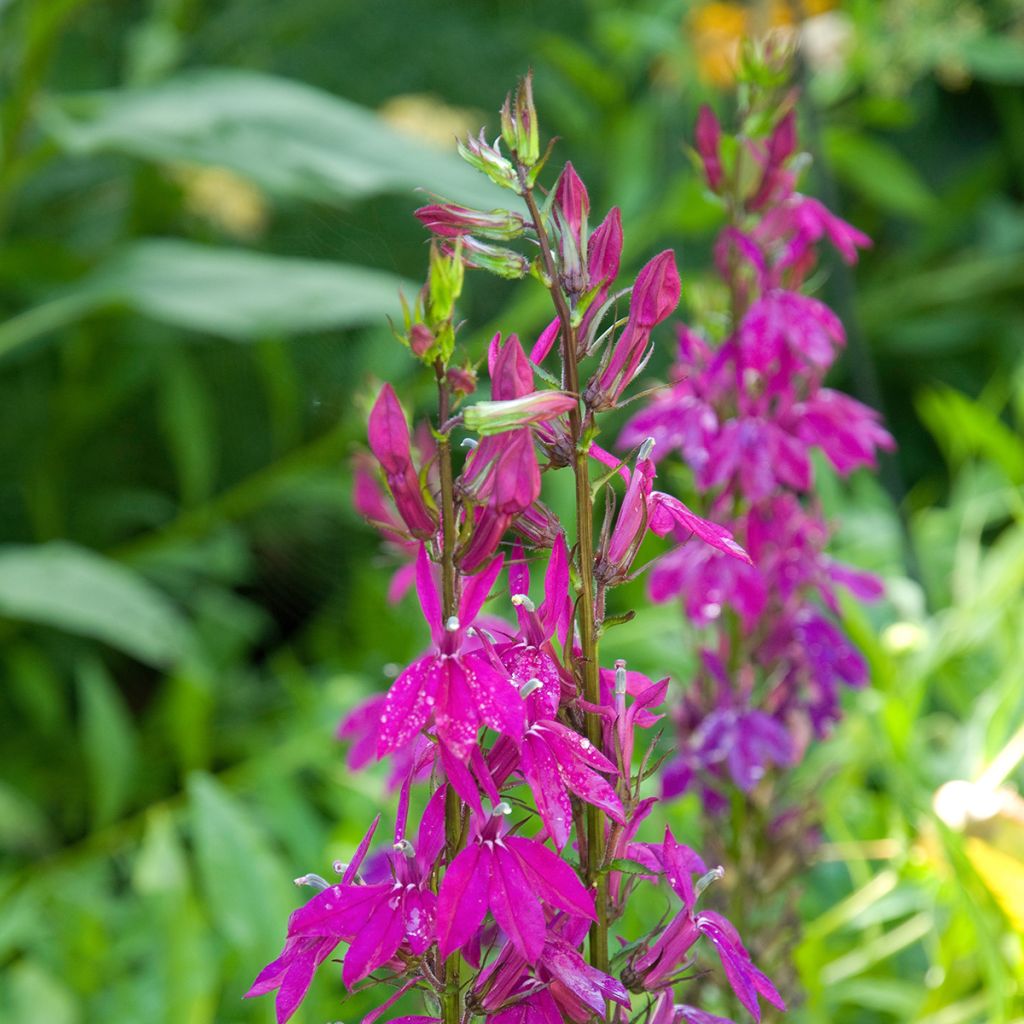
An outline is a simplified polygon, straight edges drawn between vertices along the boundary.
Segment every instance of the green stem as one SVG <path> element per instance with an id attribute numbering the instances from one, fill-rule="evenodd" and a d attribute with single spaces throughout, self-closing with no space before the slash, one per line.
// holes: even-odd
<path id="1" fill-rule="evenodd" d="M 584 698 L 592 705 L 600 704 L 597 629 L 595 610 L 593 510 L 589 473 L 588 443 L 581 409 L 578 405 L 569 412 L 569 425 L 574 448 L 576 543 L 579 577 L 577 619 L 582 654 L 578 668 L 582 677 Z M 527 185 L 525 170 L 520 168 L 524 199 L 532 219 L 551 296 L 561 324 L 561 349 L 564 383 L 567 390 L 578 396 L 580 391 L 576 332 L 568 305 L 559 285 L 549 240 L 532 189 Z M 608 969 L 608 897 L 607 876 L 601 871 L 604 852 L 604 813 L 589 804 L 586 809 L 587 841 L 585 867 L 586 882 L 594 888 L 597 920 L 590 928 L 589 957 L 591 964 L 606 973 Z M 586 738 L 598 750 L 602 741 L 601 721 L 598 715 L 589 712 L 585 714 Z"/>
<path id="2" fill-rule="evenodd" d="M 455 508 L 450 436 L 446 431 L 438 435 L 438 464 L 440 481 L 442 549 L 441 556 L 442 582 L 442 613 L 445 621 L 457 614 L 454 553 L 455 531 Z M 460 985 L 461 957 L 456 951 L 441 964 L 439 973 L 443 984 L 441 1007 L 444 1024 L 459 1024 L 461 1015 Z M 460 798 L 449 784 L 446 792 L 445 805 L 445 832 L 447 863 L 451 864 L 461 844 L 463 808 Z M 450 419 L 450 395 L 444 364 L 439 359 L 434 365 L 438 391 L 438 408 L 439 424 L 444 424 Z"/>

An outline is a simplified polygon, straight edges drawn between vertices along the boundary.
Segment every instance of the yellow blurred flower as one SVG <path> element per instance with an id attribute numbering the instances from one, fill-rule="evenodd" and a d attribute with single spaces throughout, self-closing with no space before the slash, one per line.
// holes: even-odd
<path id="1" fill-rule="evenodd" d="M 734 84 L 736 67 L 741 42 L 745 36 L 794 27 L 835 7 L 838 0 L 765 0 L 751 4 L 718 0 L 699 4 L 690 14 L 687 27 L 692 36 L 696 54 L 698 74 L 705 83 L 721 88 L 728 88 Z"/>
<path id="2" fill-rule="evenodd" d="M 435 97 L 424 94 L 407 94 L 394 97 L 386 102 L 378 111 L 380 117 L 401 133 L 412 136 L 436 146 L 450 149 L 454 139 L 476 131 L 484 119 L 478 112 L 468 109 L 448 106 Z"/>
<path id="3" fill-rule="evenodd" d="M 183 189 L 185 209 L 192 215 L 208 222 L 231 236 L 245 240 L 257 237 L 265 230 L 268 218 L 268 207 L 264 194 L 251 182 L 227 168 L 190 165 L 181 164 L 171 168 L 172 177 Z"/>

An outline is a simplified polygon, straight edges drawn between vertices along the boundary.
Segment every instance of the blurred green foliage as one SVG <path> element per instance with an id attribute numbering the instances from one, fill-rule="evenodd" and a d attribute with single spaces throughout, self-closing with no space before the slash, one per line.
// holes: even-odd
<path id="1" fill-rule="evenodd" d="M 370 380 L 409 373 L 387 327 L 401 283 L 420 278 L 425 255 L 413 187 L 488 206 L 493 194 L 453 156 L 452 135 L 488 123 L 513 77 L 532 63 L 544 124 L 590 184 L 595 209 L 623 206 L 628 262 L 637 266 L 655 247 L 680 247 L 690 303 L 700 302 L 717 211 L 704 197 L 683 149 L 700 100 L 729 109 L 727 56 L 737 25 L 755 30 L 795 14 L 793 5 L 581 0 L 560 5 L 319 2 L 10 0 L 0 4 L 0 728 L 0 1023 L 271 1021 L 270 1001 L 240 1002 L 252 976 L 275 951 L 296 896 L 287 880 L 350 852 L 384 790 L 380 774 L 350 774 L 332 735 L 338 717 L 424 639 L 410 604 L 389 608 L 374 535 L 349 510 L 346 460 L 362 441 L 363 396 Z M 807 996 L 791 1020 L 949 1024 L 1023 1020 L 1019 876 L 934 812 L 936 791 L 949 780 L 1021 781 L 1013 740 L 1024 718 L 1024 360 L 1024 6 L 1019 1 L 847 0 L 805 23 L 803 128 L 817 159 L 808 183 L 877 241 L 855 277 L 834 265 L 819 286 L 852 328 L 842 383 L 883 408 L 902 448 L 881 489 L 865 479 L 826 495 L 844 554 L 890 580 L 886 608 L 847 615 L 872 664 L 875 687 L 851 700 L 849 719 L 802 773 L 824 816 L 823 858 L 804 882 L 804 938 L 794 953 Z M 468 335 L 482 339 L 499 327 L 528 335 L 543 322 L 544 296 L 473 278 L 464 297 Z M 663 654 L 683 678 L 686 658 L 672 609 L 659 609 L 620 629 L 621 647 L 638 663 Z M 372 991 L 343 1002 L 337 978 L 324 971 L 298 1020 L 352 1019 L 379 1001 Z M 980 841 L 1020 865 L 1024 844 L 1012 821 Z"/>

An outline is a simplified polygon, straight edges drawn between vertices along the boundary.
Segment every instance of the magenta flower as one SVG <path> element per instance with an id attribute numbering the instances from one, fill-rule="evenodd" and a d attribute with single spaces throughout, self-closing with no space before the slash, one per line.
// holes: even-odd
<path id="1" fill-rule="evenodd" d="M 426 807 L 414 848 L 402 840 L 403 822 L 396 831 L 396 848 L 384 858 L 392 877 L 377 884 L 356 884 L 356 879 L 380 817 L 375 819 L 344 873 L 341 884 L 328 885 L 314 875 L 308 877 L 324 888 L 289 918 L 287 941 L 281 955 L 260 973 L 245 996 L 253 997 L 277 990 L 276 1009 L 279 1024 L 288 1020 L 307 993 L 317 966 L 343 941 L 350 944 L 343 963 L 342 979 L 347 988 L 392 960 L 404 942 L 413 956 L 422 955 L 434 939 L 436 899 L 430 888 L 431 873 L 443 845 L 444 790 L 439 789 Z"/>
<path id="2" fill-rule="evenodd" d="M 600 367 L 585 389 L 584 400 L 594 410 L 613 408 L 626 388 L 643 368 L 650 356 L 649 340 L 652 329 L 673 312 L 678 304 L 681 292 L 681 285 L 673 251 L 667 250 L 655 257 L 640 271 L 632 291 L 629 316 L 626 326 L 617 341 L 607 349 Z"/>
<path id="3" fill-rule="evenodd" d="M 657 990 L 670 986 L 677 970 L 687 962 L 689 951 L 701 936 L 706 937 L 715 947 L 729 983 L 740 1002 L 756 1021 L 760 1021 L 759 995 L 783 1011 L 786 1005 L 770 980 L 755 966 L 732 925 L 721 915 L 713 911 L 694 912 L 695 903 L 703 885 L 715 877 L 715 872 L 695 888 L 691 878 L 694 871 L 699 869 L 699 858 L 687 847 L 677 842 L 668 827 L 659 853 L 665 877 L 684 906 L 668 924 L 654 943 L 641 949 L 630 958 L 629 974 L 639 988 Z"/>
<path id="4" fill-rule="evenodd" d="M 514 948 L 532 965 L 540 957 L 547 936 L 547 927 L 541 900 L 552 909 L 589 920 L 595 920 L 593 899 L 570 866 L 538 841 L 502 833 L 503 819 L 497 814 L 485 822 L 478 835 L 449 865 L 438 894 L 438 936 L 441 955 L 446 956 L 467 944 L 478 930 L 488 909 Z"/>
<path id="5" fill-rule="evenodd" d="M 589 965 L 576 950 L 586 935 L 587 925 L 585 919 L 559 914 L 552 920 L 540 957 L 532 967 L 511 943 L 506 943 L 496 958 L 481 971 L 474 991 L 480 1007 L 495 1019 L 511 1022 L 541 1020 L 563 1023 L 565 1019 L 584 1024 L 597 1014 L 603 1017 L 608 1000 L 629 1008 L 629 994 L 621 982 Z"/>
<path id="6" fill-rule="evenodd" d="M 508 676 L 498 671 L 482 652 L 464 650 L 465 633 L 479 612 L 502 566 L 503 558 L 497 558 L 482 573 L 465 579 L 457 617 L 442 622 L 441 604 L 425 548 L 421 548 L 417 562 L 417 591 L 434 640 L 434 650 L 402 671 L 389 690 L 380 718 L 378 757 L 403 747 L 432 719 L 440 742 L 457 757 L 466 757 L 475 745 L 481 724 L 517 739 L 522 736 L 525 720 L 522 698 Z"/>

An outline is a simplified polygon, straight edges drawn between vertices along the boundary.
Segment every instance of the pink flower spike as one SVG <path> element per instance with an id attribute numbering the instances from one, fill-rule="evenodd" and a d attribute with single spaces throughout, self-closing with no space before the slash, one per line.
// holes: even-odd
<path id="1" fill-rule="evenodd" d="M 695 138 L 697 151 L 702 161 L 708 184 L 712 191 L 718 192 L 723 180 L 723 171 L 719 152 L 721 131 L 719 123 L 714 113 L 708 105 L 703 104 L 700 109 L 697 120 Z"/>

